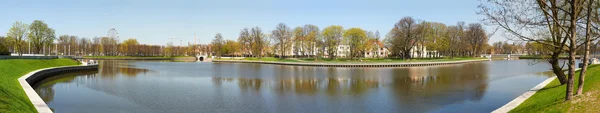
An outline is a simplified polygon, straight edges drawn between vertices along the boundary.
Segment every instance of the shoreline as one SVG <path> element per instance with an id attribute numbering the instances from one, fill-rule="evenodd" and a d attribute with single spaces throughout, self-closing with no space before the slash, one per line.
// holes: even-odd
<path id="1" fill-rule="evenodd" d="M 490 59 L 478 59 L 474 60 L 470 60 L 450 61 L 443 61 L 421 62 L 409 62 L 387 63 L 377 63 L 361 62 L 353 63 L 355 62 L 349 63 L 328 63 L 312 62 L 308 63 L 296 62 L 289 62 L 269 61 L 260 61 L 238 60 L 214 60 L 211 62 L 220 63 L 248 63 L 265 64 L 282 65 L 301 66 L 322 67 L 411 67 L 424 66 L 445 65 L 453 64 L 468 63 L 475 62 L 490 61 Z"/>
<path id="2" fill-rule="evenodd" d="M 196 60 L 196 57 L 126 57 L 118 58 L 120 57 L 111 58 L 93 57 L 85 57 L 81 58 L 75 58 L 77 59 L 81 59 L 98 60 Z"/>
<path id="3" fill-rule="evenodd" d="M 91 70 L 98 69 L 98 65 L 78 65 L 74 66 L 67 66 L 53 67 L 35 70 L 28 73 L 22 76 L 18 79 L 19 83 L 32 104 L 38 113 L 52 113 L 52 111 L 43 100 L 37 93 L 33 87 L 34 86 L 39 82 L 51 76 L 54 76 L 63 73 L 78 71 Z"/>

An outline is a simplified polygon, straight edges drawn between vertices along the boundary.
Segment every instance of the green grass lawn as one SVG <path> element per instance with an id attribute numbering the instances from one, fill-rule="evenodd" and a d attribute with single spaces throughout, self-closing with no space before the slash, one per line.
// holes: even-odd
<path id="1" fill-rule="evenodd" d="M 270 57 L 257 58 L 251 57 L 253 58 L 235 59 L 228 59 L 224 58 L 219 60 L 239 60 L 260 61 L 265 61 L 286 62 L 306 62 L 310 63 L 314 62 L 335 63 L 350 63 L 367 62 L 376 63 L 397 62 L 425 62 L 446 61 L 455 61 L 466 60 L 487 59 L 485 58 L 479 58 L 463 57 L 465 58 L 460 57 L 452 58 L 453 59 L 447 58 L 418 58 L 407 60 L 403 59 L 381 58 L 361 58 L 360 60 L 356 59 L 340 58 L 335 59 L 323 58 L 318 59 L 320 60 L 316 60 L 313 58 L 292 58 L 282 59 Z"/>
<path id="2" fill-rule="evenodd" d="M 37 112 L 29 100 L 19 83 L 18 80 L 23 75 L 35 70 L 44 68 L 60 66 L 75 65 L 80 64 L 77 61 L 69 59 L 60 59 L 44 60 L 22 59 L 11 59 L 7 60 L 0 60 L 0 113 L 10 113 L 14 112 L 21 113 L 33 113 Z"/>
<path id="3" fill-rule="evenodd" d="M 553 113 L 557 112 L 596 112 L 600 111 L 600 106 L 598 106 L 600 103 L 600 65 L 594 65 L 589 67 L 586 75 L 584 89 L 583 87 L 584 94 L 575 96 L 571 101 L 563 102 L 566 94 L 566 85 L 560 85 L 557 79 L 554 80 L 528 99 L 510 112 L 549 112 Z M 574 90 L 577 90 L 579 72 L 577 72 L 575 78 L 575 86 Z"/>

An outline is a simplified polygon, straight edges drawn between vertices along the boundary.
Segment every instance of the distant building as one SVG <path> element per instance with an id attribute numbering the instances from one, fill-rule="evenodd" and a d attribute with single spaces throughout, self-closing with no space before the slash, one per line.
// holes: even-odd
<path id="1" fill-rule="evenodd" d="M 438 57 L 442 57 L 439 53 L 438 51 L 434 50 L 427 50 L 427 47 L 422 45 L 423 44 L 417 44 L 411 48 L 410 53 L 411 58 L 429 58 Z"/>
<path id="2" fill-rule="evenodd" d="M 375 40 L 371 40 L 367 43 L 371 45 L 372 45 L 373 48 L 367 49 L 364 54 L 364 57 L 369 58 L 387 57 L 390 53 L 389 51 L 384 45 L 381 41 Z"/>

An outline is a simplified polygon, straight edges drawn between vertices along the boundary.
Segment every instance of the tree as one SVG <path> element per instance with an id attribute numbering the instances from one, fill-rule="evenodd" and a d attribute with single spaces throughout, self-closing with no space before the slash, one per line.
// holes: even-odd
<path id="1" fill-rule="evenodd" d="M 305 39 L 306 35 L 305 36 L 304 29 L 301 27 L 297 27 L 293 29 L 294 34 L 293 39 L 294 40 L 293 49 L 294 53 L 298 55 L 304 56 L 305 54 L 305 49 L 302 48 L 305 46 L 303 46 L 306 41 Z"/>
<path id="2" fill-rule="evenodd" d="M 345 37 L 348 44 L 350 48 L 350 58 L 353 59 L 359 56 L 364 52 L 367 39 L 366 33 L 367 32 L 359 28 L 351 28 L 345 31 L 344 36 Z"/>
<path id="3" fill-rule="evenodd" d="M 29 30 L 30 32 L 28 36 L 29 41 L 33 47 L 33 52 L 37 54 L 41 53 L 41 52 L 44 48 L 46 45 L 44 44 L 48 44 L 48 41 L 52 41 L 55 38 L 54 31 L 51 27 L 50 29 L 47 24 L 40 20 L 36 20 L 29 26 Z"/>
<path id="4" fill-rule="evenodd" d="M 215 36 L 215 37 L 212 42 L 213 48 L 213 52 L 215 52 L 216 56 L 216 57 L 220 58 L 222 56 L 223 52 L 222 50 L 224 42 L 222 35 L 219 33 L 218 32 Z"/>
<path id="5" fill-rule="evenodd" d="M 343 37 L 344 31 L 343 27 L 338 25 L 332 25 L 330 26 L 329 26 L 324 29 L 323 30 L 323 36 L 325 41 L 324 45 L 326 49 L 328 55 L 330 59 L 336 59 L 336 58 L 338 47 L 340 43 L 341 38 Z"/>
<path id="6" fill-rule="evenodd" d="M 10 27 L 8 34 L 7 32 L 7 36 L 12 43 L 12 46 L 14 46 L 19 56 L 22 56 L 23 52 L 23 41 L 25 37 L 27 37 L 29 29 L 27 24 L 24 24 L 18 21 L 14 23 L 13 24 L 11 28 Z"/>
<path id="7" fill-rule="evenodd" d="M 134 38 L 129 38 L 131 39 L 124 40 L 121 44 L 119 49 L 121 52 L 123 54 L 127 56 L 136 56 L 138 55 L 136 50 L 137 50 L 137 45 L 139 45 L 139 42 Z"/>
<path id="8" fill-rule="evenodd" d="M 240 35 L 238 39 L 238 41 L 240 45 L 243 52 L 242 54 L 244 55 L 248 55 L 251 54 L 252 42 L 252 38 L 250 37 L 250 33 L 248 28 L 245 28 L 240 31 Z"/>
<path id="9" fill-rule="evenodd" d="M 425 26 L 423 32 L 421 32 L 421 33 L 423 37 L 423 46 L 427 48 L 429 50 L 437 50 L 439 55 L 440 52 L 446 52 L 449 44 L 447 40 L 445 38 L 447 30 L 447 28 L 445 24 L 436 22 L 424 22 Z M 436 56 L 436 54 L 427 54 L 430 55 L 426 57 L 438 57 L 440 56 Z"/>
<path id="10" fill-rule="evenodd" d="M 265 34 L 263 34 L 261 29 L 258 27 L 252 27 L 250 31 L 250 36 L 253 42 L 252 45 L 252 51 L 253 55 L 259 57 L 257 58 L 262 58 L 265 47 L 267 47 L 266 45 L 268 44 L 266 38 Z"/>
<path id="11" fill-rule="evenodd" d="M 399 56 L 404 59 L 408 59 L 411 58 L 410 50 L 416 45 L 417 38 L 417 31 L 416 26 L 417 28 L 417 24 L 415 21 L 412 17 L 404 17 L 397 23 L 395 25 L 390 32 L 389 32 L 387 41 L 391 47 L 392 55 L 397 57 Z"/>
<path id="12" fill-rule="evenodd" d="M 318 53 L 318 48 L 320 41 L 319 37 L 320 33 L 318 26 L 310 24 L 304 26 L 303 30 L 305 38 L 304 43 L 304 47 L 309 53 L 309 55 L 314 55 L 312 56 L 316 59 L 314 60 L 318 60 L 319 56 L 318 57 L 319 51 Z"/>
<path id="13" fill-rule="evenodd" d="M 475 23 L 471 24 L 469 24 L 469 25 L 466 32 L 465 33 L 466 36 L 465 37 L 467 40 L 469 47 L 471 50 L 471 56 L 473 57 L 477 57 L 483 49 L 483 48 L 488 41 L 488 38 L 481 24 Z"/>
<path id="14" fill-rule="evenodd" d="M 290 47 L 291 42 L 291 38 L 293 34 L 291 28 L 290 28 L 286 25 L 283 23 L 281 23 L 277 25 L 276 29 L 272 31 L 272 37 L 274 40 L 276 44 L 277 42 L 279 53 L 280 51 L 279 57 L 280 59 L 284 59 L 284 57 L 288 51 L 287 51 Z"/>
<path id="15" fill-rule="evenodd" d="M 595 12 L 596 15 L 592 15 L 592 11 L 594 2 L 594 0 L 589 0 L 586 8 L 587 10 L 585 18 L 586 24 L 585 30 L 584 55 L 582 61 L 583 59 L 583 67 L 581 67 L 580 75 L 579 76 L 579 80 L 578 89 L 576 94 L 578 95 L 582 94 L 583 91 L 585 75 L 586 73 L 589 61 L 590 49 L 590 45 L 592 32 L 591 27 L 592 27 L 591 23 L 591 17 L 594 16 L 596 17 L 593 18 L 598 18 L 598 16 L 596 16 L 599 13 Z"/>
<path id="16" fill-rule="evenodd" d="M 537 42 L 543 44 L 552 48 L 551 58 L 548 60 L 551 65 L 553 70 L 561 84 L 567 84 L 566 96 L 565 100 L 569 100 L 572 98 L 573 86 L 573 78 L 575 71 L 575 55 L 577 40 L 577 34 L 578 21 L 581 20 L 583 6 L 586 2 L 583 0 L 565 0 L 561 1 L 549 0 L 524 1 L 506 0 L 488 0 L 488 2 L 491 6 L 485 5 L 483 4 L 479 6 L 481 10 L 479 13 L 485 16 L 485 20 L 491 24 L 501 27 L 509 35 L 521 40 Z M 563 51 L 567 51 L 569 54 L 568 65 L 568 73 L 565 79 L 565 77 L 562 69 L 558 63 L 558 57 Z M 551 35 L 548 37 L 540 37 L 538 33 L 547 33 Z"/>
<path id="17" fill-rule="evenodd" d="M 0 36 L 0 56 L 3 55 L 10 55 L 9 49 L 8 46 L 9 46 L 8 43 L 8 39 L 6 37 L 2 36 Z"/>
<path id="18" fill-rule="evenodd" d="M 240 47 L 239 43 L 233 40 L 227 40 L 224 42 L 223 49 L 222 47 L 223 54 L 228 55 L 234 55 L 240 51 Z"/>

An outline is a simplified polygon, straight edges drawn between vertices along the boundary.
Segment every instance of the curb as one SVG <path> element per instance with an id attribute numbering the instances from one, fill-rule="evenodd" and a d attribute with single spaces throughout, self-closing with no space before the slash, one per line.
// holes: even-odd
<path id="1" fill-rule="evenodd" d="M 84 70 L 97 69 L 99 65 L 80 65 L 76 66 L 69 66 L 53 67 L 36 70 L 28 73 L 18 79 L 19 82 L 26 94 L 29 99 L 33 105 L 39 113 L 53 113 L 53 112 L 36 92 L 32 86 L 41 80 L 47 77 L 47 76 L 51 76 L 60 73 L 74 71 Z"/>

